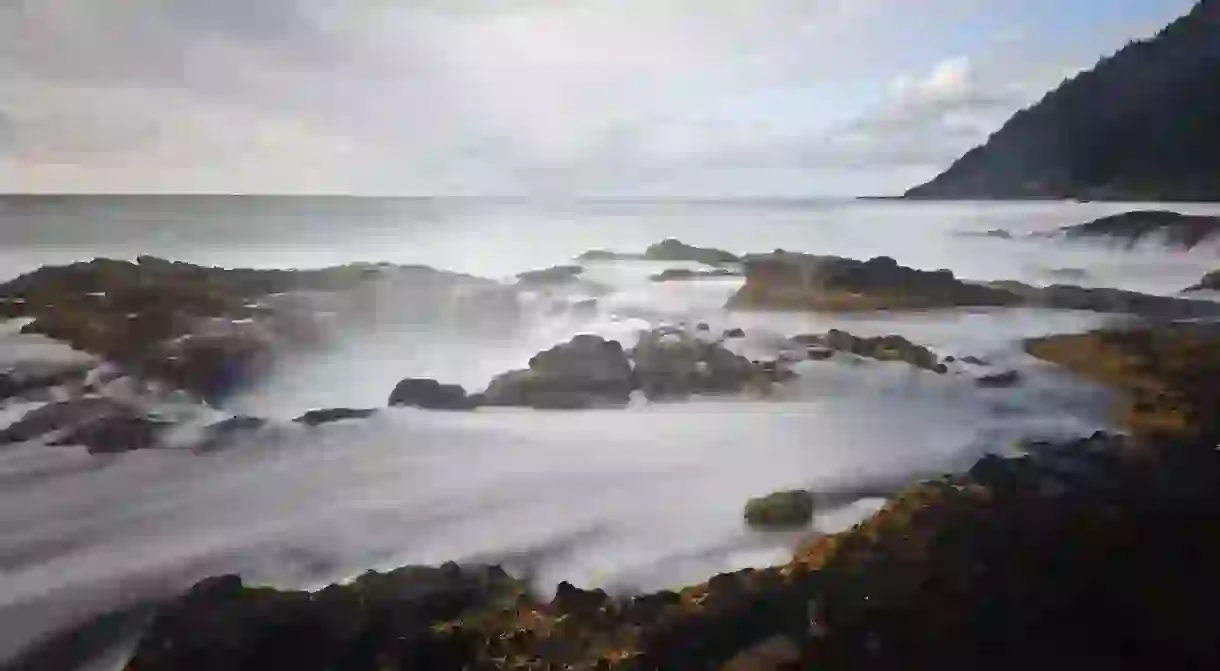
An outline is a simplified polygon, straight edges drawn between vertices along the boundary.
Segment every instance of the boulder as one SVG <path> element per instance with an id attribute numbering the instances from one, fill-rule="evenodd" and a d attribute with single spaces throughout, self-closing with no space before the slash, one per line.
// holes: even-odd
<path id="1" fill-rule="evenodd" d="M 579 335 L 567 343 L 558 345 L 533 357 L 527 370 L 511 371 L 495 378 L 483 394 L 483 403 L 495 406 L 528 406 L 542 408 L 583 408 L 601 405 L 626 405 L 635 384 L 630 362 L 618 341 L 609 341 L 595 335 Z"/>
<path id="2" fill-rule="evenodd" d="M 814 495 L 806 490 L 792 490 L 778 492 L 767 496 L 749 500 L 745 507 L 744 518 L 749 527 L 770 530 L 803 529 L 811 524 L 815 508 Z"/>
<path id="3" fill-rule="evenodd" d="M 977 366 L 988 366 L 991 364 L 989 362 L 981 358 L 972 355 L 961 358 L 961 363 Z"/>
<path id="4" fill-rule="evenodd" d="M 1220 269 L 1207 274 L 1196 284 L 1184 290 L 1187 292 L 1209 290 L 1215 291 L 1220 290 Z"/>
<path id="5" fill-rule="evenodd" d="M 477 406 L 468 396 L 461 385 L 445 385 L 431 379 L 409 378 L 399 382 L 390 395 L 388 402 L 389 407 L 400 407 L 409 406 L 432 410 L 469 410 Z"/>
<path id="6" fill-rule="evenodd" d="M 84 445 L 93 453 L 114 453 L 156 447 L 159 433 L 166 427 L 166 423 L 147 416 L 144 412 L 134 406 L 113 399 L 93 397 L 47 404 L 29 412 L 16 422 L 0 432 L 0 445 L 24 442 L 50 436 L 52 445 Z"/>
<path id="7" fill-rule="evenodd" d="M 728 339 L 740 339 L 745 337 L 745 331 L 740 328 L 731 328 L 723 332 L 723 338 Z"/>
<path id="8" fill-rule="evenodd" d="M 377 409 L 360 409 L 335 408 L 331 409 L 311 410 L 292 421 L 311 427 L 353 419 L 365 419 L 377 413 Z"/>
<path id="9" fill-rule="evenodd" d="M 712 248 L 701 248 L 685 244 L 678 240 L 670 238 L 648 247 L 643 256 L 644 259 L 654 261 L 688 261 L 701 263 L 705 265 L 716 266 L 740 261 L 739 257 L 726 251 Z"/>

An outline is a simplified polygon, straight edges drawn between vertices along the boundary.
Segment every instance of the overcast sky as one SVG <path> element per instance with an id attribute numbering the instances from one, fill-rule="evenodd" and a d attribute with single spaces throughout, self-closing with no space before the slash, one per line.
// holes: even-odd
<path id="1" fill-rule="evenodd" d="M 1064 77 L 1188 11 L 1191 0 L 474 0 L 0 0 L 0 192 L 186 192 L 638 196 L 842 195 L 894 193 L 930 177 Z"/>

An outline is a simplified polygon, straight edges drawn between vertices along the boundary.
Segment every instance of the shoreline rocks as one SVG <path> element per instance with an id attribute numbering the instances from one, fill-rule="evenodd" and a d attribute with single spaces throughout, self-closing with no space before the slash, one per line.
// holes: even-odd
<path id="1" fill-rule="evenodd" d="M 407 378 L 398 383 L 388 399 L 388 406 L 393 407 L 416 407 L 429 410 L 472 410 L 479 404 L 479 400 L 469 397 L 462 386 L 441 384 L 437 380 L 417 378 Z"/>
<path id="2" fill-rule="evenodd" d="M 705 271 L 700 271 L 688 269 L 668 269 L 660 273 L 651 276 L 650 280 L 655 283 L 659 283 L 675 281 L 689 281 L 703 279 L 729 277 L 737 276 L 739 274 L 729 269 L 721 268 Z"/>
<path id="3" fill-rule="evenodd" d="M 604 405 L 625 406 L 635 385 L 631 365 L 620 343 L 589 335 L 581 335 L 564 344 L 557 345 L 531 358 L 528 369 L 504 373 L 494 379 L 483 394 L 483 404 L 491 406 L 527 406 L 545 409 L 577 409 Z"/>

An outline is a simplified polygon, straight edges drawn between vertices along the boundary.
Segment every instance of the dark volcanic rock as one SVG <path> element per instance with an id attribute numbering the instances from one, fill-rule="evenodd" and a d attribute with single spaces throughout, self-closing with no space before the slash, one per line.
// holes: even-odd
<path id="1" fill-rule="evenodd" d="M 837 329 L 832 329 L 821 339 L 827 348 L 881 361 L 901 361 L 921 369 L 941 374 L 947 373 L 947 369 L 933 352 L 898 335 L 869 338 L 862 338 Z"/>
<path id="2" fill-rule="evenodd" d="M 358 409 L 337 408 L 329 409 L 312 410 L 293 420 L 293 422 L 304 424 L 311 427 L 353 419 L 364 419 L 372 416 L 377 413 L 377 409 Z"/>
<path id="3" fill-rule="evenodd" d="M 434 410 L 468 410 L 476 407 L 477 403 L 467 396 L 465 389 L 459 385 L 445 385 L 431 379 L 408 378 L 400 381 L 389 397 L 388 405 L 392 407 L 410 406 Z"/>
<path id="4" fill-rule="evenodd" d="M 1141 240 L 1154 235 L 1164 236 L 1166 245 L 1189 250 L 1206 240 L 1220 234 L 1220 217 L 1185 215 L 1170 211 L 1133 211 L 1101 218 L 1085 224 L 1064 227 L 1060 232 L 1067 239 L 1097 238 L 1101 237 L 1122 240 L 1130 248 L 1138 244 Z"/>
<path id="5" fill-rule="evenodd" d="M 748 525 L 755 528 L 768 529 L 786 529 L 807 527 L 812 521 L 814 510 L 814 497 L 812 493 L 804 490 L 795 490 L 776 493 L 747 501 L 744 516 Z"/>
<path id="6" fill-rule="evenodd" d="M 625 405 L 635 385 L 630 363 L 621 345 L 617 342 L 590 335 L 580 335 L 565 343 L 540 353 L 530 360 L 528 370 L 512 371 L 496 377 L 482 396 L 485 405 L 502 406 L 529 406 L 543 408 L 569 409 L 605 405 Z"/>
<path id="7" fill-rule="evenodd" d="M 85 445 L 92 453 L 111 453 L 156 447 L 158 434 L 166 427 L 165 423 L 146 416 L 141 410 L 122 402 L 106 398 L 83 398 L 76 400 L 52 403 L 26 413 L 21 419 L 0 432 L 0 445 L 23 442 L 51 436 L 53 445 Z"/>
<path id="8" fill-rule="evenodd" d="M 1006 290 L 959 281 L 950 270 L 924 271 L 901 266 L 892 258 L 879 257 L 863 262 L 845 258 L 778 252 L 744 257 L 746 284 L 730 301 L 728 307 L 743 309 L 779 309 L 833 311 L 941 308 L 960 306 L 1002 306 L 1020 303 L 1020 297 Z"/>

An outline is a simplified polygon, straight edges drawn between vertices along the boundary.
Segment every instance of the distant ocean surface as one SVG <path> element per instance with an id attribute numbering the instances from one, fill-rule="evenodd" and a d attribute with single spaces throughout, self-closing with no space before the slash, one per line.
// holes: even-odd
<path id="1" fill-rule="evenodd" d="M 559 297 L 540 297 L 521 330 L 465 333 L 401 319 L 396 326 L 352 324 L 349 337 L 324 355 L 296 361 L 223 410 L 287 419 L 314 407 L 380 407 L 399 378 L 422 375 L 479 389 L 497 373 L 524 365 L 535 352 L 585 332 L 632 342 L 636 330 L 681 321 L 747 329 L 743 350 L 765 352 L 779 337 L 837 327 L 865 336 L 900 333 L 945 355 L 977 355 L 1025 374 L 1022 386 L 980 391 L 966 378 L 918 373 L 901 364 L 832 362 L 800 364 L 801 377 L 780 400 L 713 399 L 568 414 L 506 409 L 454 415 L 395 409 L 364 421 L 280 433 L 264 445 L 206 455 L 151 451 L 101 458 L 77 450 L 28 444 L 0 450 L 0 658 L 67 624 L 149 595 L 176 591 L 205 576 L 238 571 L 250 581 L 311 588 L 367 570 L 416 563 L 495 560 L 529 568 L 546 590 L 560 580 L 627 591 L 681 585 L 721 571 L 780 561 L 797 539 L 754 534 L 742 527 L 741 508 L 746 498 L 793 486 L 835 491 L 882 491 L 923 476 L 967 467 L 985 451 L 1006 451 L 1021 437 L 1082 434 L 1108 425 L 1106 394 L 1033 360 L 1021 351 L 1021 338 L 1095 328 L 1116 318 L 1077 312 L 1016 309 L 846 316 L 726 312 L 723 307 L 741 278 L 657 284 L 647 278 L 677 264 L 637 262 L 589 263 L 585 276 L 608 288 L 592 312 L 563 311 Z M 1152 244 L 1133 249 L 1020 237 L 1130 209 L 1154 207 L 1220 215 L 1220 206 L 1158 204 L 788 201 L 540 203 L 484 200 L 91 196 L 87 197 L 0 197 L 0 276 L 6 279 L 44 264 L 145 254 L 224 267 L 315 267 L 358 261 L 414 263 L 508 281 L 518 272 L 566 263 L 590 248 L 635 252 L 665 238 L 742 253 L 781 249 L 864 259 L 882 254 L 922 269 L 948 268 L 967 279 L 1055 283 L 1066 269 L 1081 283 L 1173 295 L 1220 265 L 1216 247 L 1174 252 Z M 863 495 L 817 513 L 817 529 L 839 531 L 873 512 L 882 499 Z M 35 347 L 10 324 L 0 324 L 0 366 Z M 387 296 L 381 308 L 410 317 L 410 298 Z M 29 408 L 0 406 L 0 427 Z M 993 229 L 1010 230 L 1014 241 L 973 235 Z"/>

